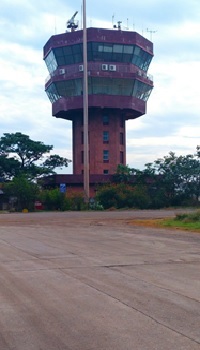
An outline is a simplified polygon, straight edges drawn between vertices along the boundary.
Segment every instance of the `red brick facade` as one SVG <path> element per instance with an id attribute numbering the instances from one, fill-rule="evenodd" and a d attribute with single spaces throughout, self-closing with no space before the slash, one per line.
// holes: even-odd
<path id="1" fill-rule="evenodd" d="M 90 174 L 112 174 L 116 172 L 117 164 L 126 164 L 126 145 L 125 120 L 123 114 L 116 110 L 94 110 L 89 110 L 89 152 Z M 82 116 L 81 114 L 75 118 L 73 122 L 73 173 L 78 175 L 83 173 L 83 127 Z"/>

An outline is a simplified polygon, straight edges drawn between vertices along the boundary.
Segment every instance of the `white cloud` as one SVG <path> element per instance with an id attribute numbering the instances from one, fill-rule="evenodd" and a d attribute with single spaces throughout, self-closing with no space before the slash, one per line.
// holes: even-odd
<path id="1" fill-rule="evenodd" d="M 138 165 L 141 169 L 143 164 L 163 156 L 172 151 L 185 154 L 194 152 L 198 141 L 200 125 L 199 118 L 199 95 L 198 78 L 200 54 L 200 26 L 199 22 L 200 10 L 200 3 L 196 0 L 176 0 L 146 0 L 142 2 L 129 0 L 120 3 L 113 0 L 107 1 L 103 0 L 94 4 L 94 0 L 87 0 L 88 26 L 112 27 L 112 17 L 114 13 L 114 21 L 123 20 L 123 26 L 127 26 L 127 17 L 130 30 L 135 29 L 149 38 L 146 28 L 157 32 L 152 34 L 155 50 L 155 56 L 150 67 L 149 73 L 153 74 L 155 87 L 148 102 L 147 115 L 132 121 L 127 121 L 127 163 L 131 166 Z M 0 110 L 1 116 L 0 127 L 2 133 L 20 131 L 27 134 L 32 138 L 54 145 L 55 152 L 63 156 L 72 157 L 72 137 L 71 122 L 51 117 L 51 105 L 44 91 L 44 82 L 48 72 L 42 59 L 42 48 L 51 35 L 66 31 L 66 21 L 78 10 L 77 18 L 81 24 L 81 0 L 75 0 L 70 4 L 63 0 L 51 0 L 39 3 L 28 0 L 1 0 L 0 34 L 0 65 L 1 69 L 0 84 Z M 72 165 L 69 166 L 68 172 L 72 170 Z"/>

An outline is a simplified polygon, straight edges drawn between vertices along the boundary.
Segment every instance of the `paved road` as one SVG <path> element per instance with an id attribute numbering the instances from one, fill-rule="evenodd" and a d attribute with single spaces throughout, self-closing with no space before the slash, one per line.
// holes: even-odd
<path id="1" fill-rule="evenodd" d="M 86 213 L 81 212 L 24 214 L 0 214 L 0 350 L 148 350 L 200 350 L 200 234 L 188 232 L 149 228 L 138 226 L 134 218 L 142 218 L 172 216 L 174 211 L 155 211 L 100 212 Z"/>

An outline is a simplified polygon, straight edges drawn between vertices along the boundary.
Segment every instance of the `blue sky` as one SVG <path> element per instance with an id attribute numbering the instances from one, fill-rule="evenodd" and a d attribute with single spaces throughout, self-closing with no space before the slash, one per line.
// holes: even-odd
<path id="1" fill-rule="evenodd" d="M 200 74 L 200 0 L 142 0 L 128 0 L 124 1 L 104 0 L 97 2 L 93 0 L 87 0 L 87 26 L 111 28 L 113 22 L 122 21 L 122 29 L 135 30 L 154 42 L 154 57 L 148 73 L 153 75 L 154 81 L 154 89 L 148 102 L 147 114 L 136 120 L 127 122 L 127 164 L 131 167 L 143 169 L 145 163 L 153 161 L 168 154 L 172 150 L 178 155 L 193 153 L 200 142 L 200 103 L 198 82 Z M 51 35 L 62 33 L 66 31 L 66 21 L 73 15 L 75 11 L 79 11 L 77 18 L 81 25 L 81 0 L 66 1 L 62 0 L 35 1 L 27 0 L 1 0 L 0 25 L 0 137 L 6 132 L 23 132 L 32 138 L 54 146 L 54 153 L 72 159 L 72 135 L 71 122 L 51 117 L 51 105 L 44 91 L 44 83 L 48 73 L 43 58 L 43 46 Z M 72 172 L 71 163 L 65 172 Z"/>

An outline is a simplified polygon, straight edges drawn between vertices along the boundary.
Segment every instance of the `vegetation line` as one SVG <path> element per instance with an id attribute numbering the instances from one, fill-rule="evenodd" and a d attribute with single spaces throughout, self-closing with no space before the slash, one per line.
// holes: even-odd
<path id="1" fill-rule="evenodd" d="M 115 172 L 108 177 L 104 176 L 102 181 L 91 185 L 91 191 L 89 205 L 84 200 L 84 195 L 81 182 L 75 188 L 66 183 L 58 183 L 55 180 L 56 171 L 58 168 L 67 167 L 71 161 L 56 154 L 49 153 L 53 150 L 53 145 L 45 145 L 43 142 L 31 140 L 29 136 L 16 131 L 16 133 L 5 133 L 0 139 L 0 210 L 19 211 L 50 210 L 78 210 L 147 209 L 156 209 L 174 207 L 194 207 L 198 208 L 200 204 L 200 146 L 197 146 L 195 153 L 182 156 L 177 156 L 172 151 L 167 155 L 152 162 L 144 165 L 144 170 L 135 169 L 123 164 L 119 164 Z M 184 220 L 175 220 L 175 223 L 169 219 L 163 222 L 163 226 L 193 229 L 199 229 L 198 223 L 189 223 Z"/>
<path id="2" fill-rule="evenodd" d="M 180 229 L 190 231 L 200 232 L 200 210 L 197 211 L 192 213 L 186 213 L 178 214 L 173 218 L 155 219 L 133 220 L 128 223 L 132 225 L 159 228 L 167 228 Z"/>

